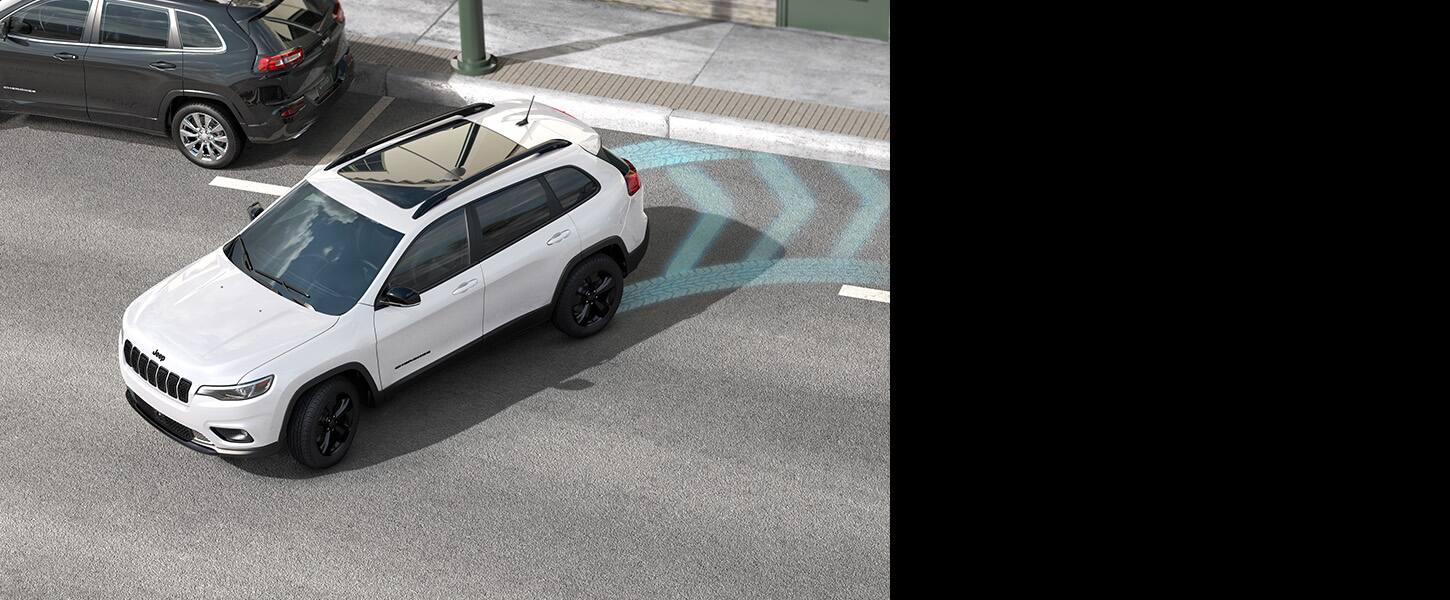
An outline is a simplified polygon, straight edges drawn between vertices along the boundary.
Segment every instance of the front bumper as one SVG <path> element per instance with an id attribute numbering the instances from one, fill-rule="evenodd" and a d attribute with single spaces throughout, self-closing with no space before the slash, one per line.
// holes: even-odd
<path id="1" fill-rule="evenodd" d="M 198 436 L 196 431 L 174 420 L 152 407 L 128 387 L 125 392 L 126 398 L 133 409 L 148 423 L 174 441 L 188 448 L 201 453 L 211 455 L 244 456 L 261 456 L 275 453 L 281 445 L 277 442 L 256 448 L 237 449 L 219 448 L 202 436 Z"/>
<path id="2" fill-rule="evenodd" d="M 319 86 L 302 94 L 302 96 L 280 104 L 274 107 L 268 119 L 260 123 L 243 125 L 249 142 L 262 144 L 279 143 L 296 139 L 304 135 L 323 114 L 325 110 L 346 93 L 353 79 L 354 61 L 349 49 L 336 67 L 341 75 L 336 81 L 336 85 L 329 91 L 322 93 Z M 277 113 L 284 107 L 299 100 L 305 101 L 305 105 L 297 114 L 284 119 Z"/>

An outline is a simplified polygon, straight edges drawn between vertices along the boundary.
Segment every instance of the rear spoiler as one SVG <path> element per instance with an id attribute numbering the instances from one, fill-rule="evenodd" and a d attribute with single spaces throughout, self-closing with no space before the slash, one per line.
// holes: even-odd
<path id="1" fill-rule="evenodd" d="M 405 128 L 371 142 L 342 155 L 327 165 L 326 171 L 364 155 L 368 149 L 386 140 L 390 140 L 409 133 L 429 128 L 444 121 L 460 116 L 466 116 L 486 111 L 494 107 L 490 103 L 475 103 Z"/>
<path id="2" fill-rule="evenodd" d="M 267 13 L 280 4 L 284 0 L 231 0 L 228 14 L 238 23 L 245 23 Z"/>

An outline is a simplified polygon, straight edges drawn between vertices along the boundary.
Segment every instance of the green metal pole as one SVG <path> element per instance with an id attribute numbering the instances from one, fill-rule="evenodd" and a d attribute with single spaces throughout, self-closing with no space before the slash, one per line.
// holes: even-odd
<path id="1" fill-rule="evenodd" d="M 496 58 L 486 52 L 484 41 L 484 27 L 482 5 L 482 0 L 460 0 L 458 5 L 460 22 L 460 44 L 461 52 L 450 61 L 455 71 L 464 75 L 482 75 L 494 71 L 498 66 Z"/>

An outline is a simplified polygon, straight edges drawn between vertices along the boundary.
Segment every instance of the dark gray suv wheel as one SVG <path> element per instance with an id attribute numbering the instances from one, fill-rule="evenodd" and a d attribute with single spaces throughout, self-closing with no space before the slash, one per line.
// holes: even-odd
<path id="1" fill-rule="evenodd" d="M 209 104 L 195 103 L 183 106 L 173 117 L 171 126 L 172 138 L 184 155 L 194 163 L 205 168 L 220 169 L 229 165 L 239 156 L 245 143 L 244 136 L 229 115 Z"/>

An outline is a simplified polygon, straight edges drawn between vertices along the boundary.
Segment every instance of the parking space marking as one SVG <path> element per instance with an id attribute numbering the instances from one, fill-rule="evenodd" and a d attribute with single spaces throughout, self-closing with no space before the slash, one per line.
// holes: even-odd
<path id="1" fill-rule="evenodd" d="M 840 296 L 850 297 L 885 303 L 890 303 L 890 292 L 888 291 L 849 285 L 843 285 L 839 292 Z"/>
<path id="2" fill-rule="evenodd" d="M 315 174 L 323 169 L 345 151 L 375 121 L 392 102 L 395 98 L 388 96 L 382 96 L 372 107 L 324 156 L 321 162 L 309 171 L 308 176 Z"/>
<path id="3" fill-rule="evenodd" d="M 213 186 L 263 194 L 267 194 L 274 197 L 279 197 L 287 193 L 292 188 L 218 176 L 214 178 L 209 184 Z"/>

